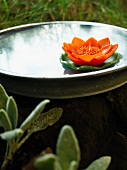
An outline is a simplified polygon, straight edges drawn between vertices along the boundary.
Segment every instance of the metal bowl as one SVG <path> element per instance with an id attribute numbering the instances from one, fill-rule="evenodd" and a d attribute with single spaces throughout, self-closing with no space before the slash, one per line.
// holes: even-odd
<path id="1" fill-rule="evenodd" d="M 116 88 L 123 85 L 127 82 L 127 30 L 123 28 L 115 26 L 99 23 L 88 22 L 66 21 L 61 22 L 48 22 L 32 24 L 18 26 L 10 28 L 0 31 L 0 83 L 10 92 L 25 96 L 43 98 L 61 99 L 66 98 L 71 98 L 87 96 L 93 95 L 105 92 Z M 121 58 L 118 64 L 112 67 L 101 70 L 88 72 L 79 72 L 65 69 L 60 62 L 60 57 L 63 52 L 62 48 L 63 42 L 71 42 L 74 36 L 76 36 L 85 40 L 89 38 L 89 37 L 93 37 L 98 40 L 107 37 L 109 37 L 112 44 L 119 44 L 117 51 L 121 54 Z"/>

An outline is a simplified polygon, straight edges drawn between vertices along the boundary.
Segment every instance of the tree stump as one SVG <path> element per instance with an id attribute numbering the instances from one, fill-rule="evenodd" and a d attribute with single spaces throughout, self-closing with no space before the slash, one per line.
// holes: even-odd
<path id="1" fill-rule="evenodd" d="M 111 156 L 112 160 L 108 170 L 127 170 L 127 141 L 119 135 L 122 134 L 127 135 L 127 83 L 117 89 L 97 95 L 79 98 L 65 99 L 51 99 L 45 110 L 48 110 L 54 107 L 61 107 L 63 110 L 63 114 L 59 121 L 53 125 L 49 127 L 43 131 L 35 133 L 28 139 L 14 156 L 14 162 L 11 169 L 16 170 L 21 170 L 24 165 L 29 161 L 29 159 L 38 154 L 47 147 L 51 147 L 55 153 L 56 141 L 62 125 L 71 125 L 75 132 L 78 139 L 81 151 L 81 160 L 79 170 L 83 170 L 93 161 L 98 158 L 102 156 Z M 13 96 L 17 103 L 19 110 L 19 124 L 24 120 L 39 102 L 44 99 L 26 97 L 13 94 L 8 94 Z M 1 149 L 0 154 L 0 158 L 1 164 L 3 159 L 4 149 Z M 0 145 L 5 146 L 4 142 L 0 139 Z"/>

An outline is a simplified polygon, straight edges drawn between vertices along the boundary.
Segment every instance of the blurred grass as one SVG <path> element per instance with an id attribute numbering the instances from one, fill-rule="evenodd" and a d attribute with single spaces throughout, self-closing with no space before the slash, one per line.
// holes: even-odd
<path id="1" fill-rule="evenodd" d="M 0 0 L 0 30 L 6 28 L 18 25 L 41 22 L 52 21 L 62 21 L 66 20 L 67 21 L 71 20 L 74 21 L 74 20 L 79 21 L 88 21 L 105 23 L 115 25 L 122 27 L 127 28 L 127 0 Z"/>

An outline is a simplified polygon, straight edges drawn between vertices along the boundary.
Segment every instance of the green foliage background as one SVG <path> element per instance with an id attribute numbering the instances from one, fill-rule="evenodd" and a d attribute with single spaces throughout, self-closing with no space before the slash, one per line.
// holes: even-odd
<path id="1" fill-rule="evenodd" d="M 6 28 L 18 25 L 41 22 L 52 21 L 71 21 L 69 20 L 76 21 L 88 21 L 105 23 L 115 25 L 122 27 L 127 28 L 127 0 L 74 0 L 0 0 L 0 30 Z"/>

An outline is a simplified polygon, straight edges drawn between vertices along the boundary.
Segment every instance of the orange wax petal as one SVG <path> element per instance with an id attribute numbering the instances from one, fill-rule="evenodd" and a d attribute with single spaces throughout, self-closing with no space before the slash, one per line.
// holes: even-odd
<path id="1" fill-rule="evenodd" d="M 85 65 L 86 62 L 83 61 L 76 58 L 71 55 L 68 55 L 68 58 L 73 62 L 76 64 L 82 66 L 80 65 Z"/>
<path id="2" fill-rule="evenodd" d="M 64 43 L 62 48 L 64 49 L 62 50 L 66 51 L 64 52 L 68 54 L 69 51 L 69 53 L 76 52 L 77 47 L 75 45 L 71 44 Z"/>
<path id="3" fill-rule="evenodd" d="M 105 55 L 102 55 L 93 59 L 89 62 L 89 65 L 95 66 L 99 66 L 100 65 L 107 59 Z"/>
<path id="4" fill-rule="evenodd" d="M 85 41 L 79 38 L 75 37 L 74 37 L 72 41 L 72 44 L 76 45 L 77 47 L 84 46 L 82 45 L 86 42 Z"/>
<path id="5" fill-rule="evenodd" d="M 77 53 L 77 46 L 74 44 L 70 44 L 70 48 L 73 50 L 71 52 L 73 53 Z"/>
<path id="6" fill-rule="evenodd" d="M 97 40 L 92 37 L 90 38 L 85 42 L 84 46 L 89 46 L 90 45 L 96 47 L 98 46 Z"/>
<path id="7" fill-rule="evenodd" d="M 98 56 L 99 57 L 95 57 L 92 61 L 91 59 L 90 65 L 97 66 L 101 65 L 104 61 L 108 59 L 116 50 L 118 48 L 118 44 L 114 44 L 116 45 L 111 45 L 112 47 L 108 52 L 107 54 Z"/>
<path id="8" fill-rule="evenodd" d="M 106 45 L 101 48 L 102 54 L 105 54 L 109 52 L 109 51 L 112 47 L 112 45 L 110 44 L 108 45 Z"/>
<path id="9" fill-rule="evenodd" d="M 112 45 L 112 47 L 108 53 L 106 54 L 107 58 L 111 56 L 116 50 L 118 48 L 118 44 L 114 44 L 116 45 Z"/>
<path id="10" fill-rule="evenodd" d="M 74 56 L 74 57 L 86 62 L 90 62 L 92 59 L 97 58 L 103 55 L 102 54 L 101 52 L 99 53 L 98 53 L 94 55 L 84 54 L 85 55 L 80 55 L 73 53 L 72 52 L 72 56 Z"/>
<path id="11" fill-rule="evenodd" d="M 66 54 L 70 55 L 71 51 L 67 50 L 69 49 L 65 47 L 62 47 Z"/>
<path id="12" fill-rule="evenodd" d="M 70 45 L 64 42 L 63 45 L 63 47 L 70 48 L 69 46 Z"/>
<path id="13" fill-rule="evenodd" d="M 102 39 L 98 41 L 98 46 L 101 48 L 106 45 L 109 45 L 110 44 L 110 40 L 107 36 L 107 38 Z"/>
<path id="14" fill-rule="evenodd" d="M 102 55 L 102 53 L 98 53 L 94 55 L 91 55 L 87 54 L 81 55 L 72 54 L 76 57 L 77 55 L 78 58 L 84 61 L 89 62 L 94 58 L 98 57 Z"/>
<path id="15" fill-rule="evenodd" d="M 80 55 L 79 58 L 84 61 L 89 62 L 94 58 L 96 58 L 92 55 L 84 54 L 86 55 Z"/>
<path id="16" fill-rule="evenodd" d="M 72 56 L 75 58 L 79 59 L 80 55 L 76 54 L 77 53 L 72 53 Z"/>
<path id="17" fill-rule="evenodd" d="M 63 42 L 63 47 L 62 48 L 67 50 L 70 51 L 72 50 L 70 46 L 70 44 L 64 43 Z"/>

